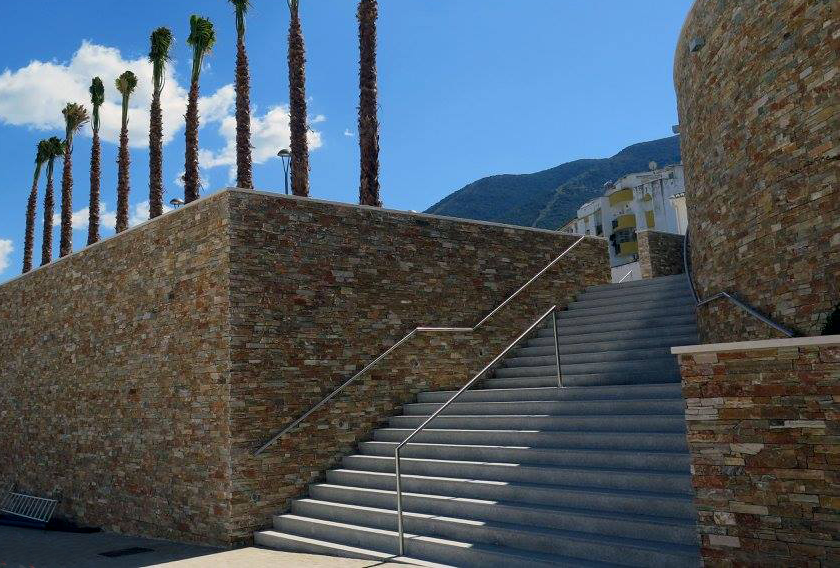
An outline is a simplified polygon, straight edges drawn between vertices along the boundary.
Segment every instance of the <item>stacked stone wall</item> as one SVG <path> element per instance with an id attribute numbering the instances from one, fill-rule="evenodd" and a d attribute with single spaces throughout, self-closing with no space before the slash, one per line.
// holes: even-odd
<path id="1" fill-rule="evenodd" d="M 687 432 L 704 562 L 709 567 L 753 566 L 786 568 L 840 565 L 840 425 L 840 336 L 828 336 L 822 345 L 811 339 L 751 342 L 726 346 L 719 350 L 712 344 L 711 351 L 679 355 L 686 407 Z"/>
<path id="2" fill-rule="evenodd" d="M 229 284 L 227 199 L 219 194 L 38 269 L 0 287 L 0 486 L 11 483 L 24 492 L 61 498 L 57 515 L 109 530 L 184 541 L 226 543 L 230 532 L 229 403 Z"/>
<path id="3" fill-rule="evenodd" d="M 126 533 L 224 545 L 245 542 L 318 477 L 419 391 L 459 387 L 552 304 L 562 307 L 586 286 L 607 283 L 610 278 L 606 240 L 588 237 L 475 333 L 422 334 L 401 347 L 363 378 L 259 457 L 252 455 L 261 444 L 416 326 L 471 326 L 577 240 L 560 233 L 404 213 L 239 190 L 227 190 L 191 204 L 0 286 L 0 484 L 11 482 L 32 494 L 61 496 L 60 514 L 84 523 Z"/>
<path id="4" fill-rule="evenodd" d="M 639 262 L 642 279 L 647 279 L 684 273 L 683 250 L 684 235 L 645 230 L 638 232 Z"/>
<path id="5" fill-rule="evenodd" d="M 414 337 L 353 386 L 260 456 L 254 457 L 252 451 L 417 326 L 471 327 L 578 239 L 552 231 L 522 229 L 301 200 L 234 193 L 231 202 L 232 418 L 234 489 L 234 522 L 245 540 L 313 482 L 421 390 L 458 389 L 551 305 L 565 306 L 586 286 L 610 282 L 607 245 L 604 239 L 586 238 L 541 278 L 474 333 L 428 333 Z"/>
<path id="6" fill-rule="evenodd" d="M 819 334 L 828 313 L 840 300 L 840 81 L 840 4 L 832 0 L 697 0 L 689 15 L 677 46 L 675 73 L 692 250 L 692 268 L 701 299 L 723 291 L 733 293 L 776 321 L 804 335 Z M 711 304 L 699 311 L 700 338 L 706 343 L 775 337 L 772 328 L 750 322 L 743 312 Z"/>

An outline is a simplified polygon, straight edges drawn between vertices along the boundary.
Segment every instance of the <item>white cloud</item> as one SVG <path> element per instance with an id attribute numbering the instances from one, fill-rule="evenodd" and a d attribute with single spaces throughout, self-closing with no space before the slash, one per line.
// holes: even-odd
<path id="1" fill-rule="evenodd" d="M 115 78 L 129 68 L 139 77 L 138 85 L 130 100 L 129 117 L 129 134 L 131 147 L 148 147 L 149 106 L 152 94 L 152 67 L 147 58 L 125 59 L 118 49 L 84 41 L 68 62 L 48 61 L 34 61 L 16 70 L 6 69 L 0 76 L 0 123 L 63 132 L 63 118 L 60 111 L 68 101 L 80 102 L 90 109 L 88 88 L 92 77 L 101 76 L 106 90 L 106 101 L 101 108 L 101 137 L 107 141 L 117 144 L 121 123 L 121 98 L 114 85 Z M 231 83 L 198 100 L 202 128 L 216 123 L 225 145 L 219 150 L 201 148 L 199 157 L 202 168 L 230 166 L 230 180 L 235 178 L 235 90 Z M 262 164 L 275 157 L 278 150 L 289 145 L 289 122 L 288 107 L 272 106 L 261 116 L 252 111 L 251 126 L 254 164 Z M 162 100 L 164 143 L 169 143 L 182 128 L 186 109 L 187 89 L 180 85 L 173 72 L 174 63 L 167 66 Z M 322 147 L 321 133 L 311 129 L 308 135 L 310 150 Z M 327 118 L 320 114 L 311 119 L 311 124 L 323 123 Z M 90 136 L 90 126 L 83 131 Z"/>
<path id="2" fill-rule="evenodd" d="M 14 250 L 14 247 L 12 241 L 8 239 L 0 239 L 0 274 L 9 266 L 9 261 L 11 254 Z"/>
<path id="3" fill-rule="evenodd" d="M 273 106 L 263 116 L 251 116 L 251 131 L 252 159 L 254 164 L 262 164 L 276 157 L 278 150 L 284 148 L 288 148 L 290 144 L 289 113 L 288 108 L 284 106 Z M 234 116 L 227 116 L 221 122 L 219 128 L 219 135 L 227 142 L 222 149 L 216 152 L 205 149 L 201 149 L 199 153 L 199 161 L 202 168 L 211 168 L 221 166 L 230 166 L 229 173 L 229 181 L 234 181 L 236 172 L 236 121 Z M 310 129 L 307 136 L 310 151 L 317 149 L 323 145 L 320 132 Z"/>
<path id="4" fill-rule="evenodd" d="M 129 226 L 134 226 L 149 219 L 150 208 L 149 201 L 146 200 L 129 207 Z M 78 231 L 87 231 L 89 224 L 89 207 L 85 207 L 73 212 L 71 217 L 73 230 Z M 116 211 L 108 210 L 107 203 L 101 203 L 100 212 L 100 224 L 101 228 L 114 231 L 116 226 Z M 60 213 L 53 214 L 53 226 L 60 226 L 61 220 Z M 173 209 L 164 203 L 163 208 L 165 213 Z"/>
<path id="5" fill-rule="evenodd" d="M 199 177 L 200 191 L 205 192 L 209 189 L 209 180 L 199 172 Z M 183 188 L 185 184 L 183 178 L 185 172 L 181 171 L 172 182 L 179 187 Z"/>
<path id="6" fill-rule="evenodd" d="M 355 133 L 349 129 L 345 129 L 343 135 L 346 137 L 354 137 L 355 135 Z"/>

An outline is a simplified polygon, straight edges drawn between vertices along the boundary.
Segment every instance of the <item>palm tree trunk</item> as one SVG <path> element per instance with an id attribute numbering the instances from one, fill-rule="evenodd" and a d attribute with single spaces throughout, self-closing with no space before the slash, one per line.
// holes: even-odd
<path id="1" fill-rule="evenodd" d="M 288 61 L 290 96 L 290 124 L 291 138 L 290 142 L 292 190 L 295 195 L 302 196 L 309 196 L 309 162 L 307 136 L 307 106 L 305 92 L 305 50 L 303 37 L 298 14 L 296 10 L 292 10 L 289 31 Z"/>
<path id="2" fill-rule="evenodd" d="M 45 265 L 51 262 L 52 256 L 52 243 L 53 239 L 52 230 L 53 225 L 54 203 L 53 168 L 53 164 L 48 165 L 47 181 L 44 202 L 44 216 L 42 242 L 42 255 L 41 266 Z"/>
<path id="3" fill-rule="evenodd" d="M 93 135 L 91 151 L 90 170 L 90 182 L 89 215 L 88 232 L 87 245 L 93 244 L 99 240 L 100 206 L 100 176 L 101 148 L 99 134 L 98 130 L 94 130 Z"/>
<path id="4" fill-rule="evenodd" d="M 236 78 L 236 117 L 237 171 L 237 184 L 238 188 L 253 189 L 252 170 L 252 159 L 250 141 L 250 97 L 249 93 L 250 85 L 248 60 L 243 37 L 239 37 L 237 43 Z"/>
<path id="5" fill-rule="evenodd" d="M 198 100 L 199 90 L 198 81 L 192 83 L 189 93 L 187 110 L 185 118 L 186 124 L 185 136 L 186 142 L 184 183 L 185 197 L 185 202 L 188 203 L 199 199 L 199 175 L 198 152 Z"/>
<path id="6" fill-rule="evenodd" d="M 34 243 L 34 229 L 37 205 L 37 196 L 39 176 L 40 176 L 41 165 L 37 164 L 30 194 L 27 203 L 25 233 L 25 237 L 23 267 L 23 273 L 29 272 L 32 268 L 32 262 Z"/>
<path id="7" fill-rule="evenodd" d="M 154 91 L 150 111 L 149 158 L 150 175 L 149 182 L 149 195 L 150 219 L 161 215 L 163 211 L 162 205 L 163 193 L 162 168 L 162 114 L 160 100 L 160 93 Z"/>
<path id="8" fill-rule="evenodd" d="M 118 161 L 117 213 L 116 222 L 116 232 L 119 233 L 127 229 L 128 225 L 128 205 L 130 186 L 129 174 L 130 158 L 128 147 L 128 131 L 127 124 L 123 123 L 120 134 L 120 143 Z"/>
<path id="9" fill-rule="evenodd" d="M 68 141 L 64 154 L 61 200 L 61 215 L 60 258 L 69 255 L 72 251 L 72 200 L 73 186 L 72 163 L 72 146 Z"/>
<path id="10" fill-rule="evenodd" d="M 379 176 L 379 124 L 377 114 L 377 80 L 376 51 L 377 45 L 376 22 L 378 14 L 377 0 L 360 0 L 357 15 L 359 24 L 360 66 L 359 80 L 360 94 L 358 126 L 360 149 L 360 183 L 359 204 L 381 207 Z"/>

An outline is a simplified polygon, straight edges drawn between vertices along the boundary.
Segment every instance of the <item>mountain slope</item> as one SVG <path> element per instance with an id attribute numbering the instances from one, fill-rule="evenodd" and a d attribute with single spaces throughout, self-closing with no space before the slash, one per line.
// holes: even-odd
<path id="1" fill-rule="evenodd" d="M 575 216 L 578 208 L 588 200 L 603 194 L 603 185 L 630 173 L 647 171 L 649 162 L 655 161 L 660 167 L 680 162 L 679 136 L 631 145 L 610 158 L 576 160 L 537 173 L 516 175 L 505 174 L 487 177 L 476 181 L 453 193 L 428 209 L 426 213 L 554 229 Z"/>

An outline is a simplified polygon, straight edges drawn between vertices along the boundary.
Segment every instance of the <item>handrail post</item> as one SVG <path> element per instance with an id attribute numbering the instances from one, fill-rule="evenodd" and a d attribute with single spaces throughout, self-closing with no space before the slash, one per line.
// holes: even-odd
<path id="1" fill-rule="evenodd" d="M 403 509 L 402 502 L 401 478 L 400 473 L 400 448 L 398 445 L 395 451 L 395 465 L 396 487 L 396 497 L 398 536 L 398 556 L 405 556 L 404 543 Z"/>
<path id="2" fill-rule="evenodd" d="M 558 334 L 557 317 L 557 312 L 556 307 L 552 313 L 552 320 L 555 351 L 557 371 L 557 375 L 558 387 L 562 389 L 562 379 L 560 363 L 559 342 Z"/>

